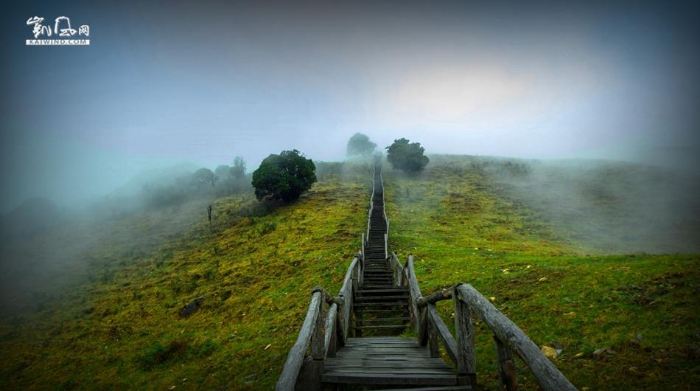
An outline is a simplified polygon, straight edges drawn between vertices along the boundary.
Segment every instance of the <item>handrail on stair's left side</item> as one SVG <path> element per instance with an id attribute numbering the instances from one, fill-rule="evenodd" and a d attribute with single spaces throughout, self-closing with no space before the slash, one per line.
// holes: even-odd
<path id="1" fill-rule="evenodd" d="M 334 357 L 338 346 L 344 346 L 349 332 L 352 302 L 356 282 L 360 275 L 359 266 L 363 255 L 358 253 L 350 264 L 338 297 L 332 297 L 327 291 L 320 287 L 315 287 L 312 292 L 309 308 L 295 344 L 291 348 L 281 374 L 276 385 L 276 391 L 311 390 L 320 390 L 323 365 L 325 357 Z M 324 302 L 329 305 L 326 318 L 324 323 L 322 306 Z M 309 346 L 311 346 L 311 357 L 305 357 Z"/>

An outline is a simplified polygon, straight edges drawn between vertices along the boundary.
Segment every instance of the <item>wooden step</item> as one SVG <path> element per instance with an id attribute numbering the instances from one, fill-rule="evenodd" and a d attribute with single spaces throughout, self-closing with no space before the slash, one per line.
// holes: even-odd
<path id="1" fill-rule="evenodd" d="M 366 283 L 362 285 L 363 288 L 368 289 L 389 289 L 394 286 L 391 284 L 378 284 Z"/>
<path id="2" fill-rule="evenodd" d="M 404 286 L 397 286 L 393 287 L 384 289 L 359 289 L 354 292 L 357 293 L 382 293 L 387 291 L 388 290 L 399 292 L 409 292 L 409 291 L 408 287 Z"/>
<path id="3" fill-rule="evenodd" d="M 381 302 L 382 301 L 408 300 L 408 295 L 399 295 L 395 296 L 363 296 L 355 298 L 355 303 Z"/>
<path id="4" fill-rule="evenodd" d="M 358 308 L 355 312 L 363 314 L 374 314 L 391 313 L 395 313 L 405 311 L 407 311 L 408 307 L 397 310 L 389 309 L 374 309 Z"/>
<path id="5" fill-rule="evenodd" d="M 359 326 L 355 326 L 353 327 L 357 330 L 401 330 L 406 329 L 407 326 L 405 324 L 401 325 L 379 325 Z"/>
<path id="6" fill-rule="evenodd" d="M 371 323 L 379 323 L 400 322 L 406 322 L 410 321 L 410 317 L 393 317 L 391 318 L 376 318 L 364 319 L 356 320 L 356 324 L 360 323 L 364 324 Z"/>
<path id="7" fill-rule="evenodd" d="M 379 390 L 374 391 L 470 391 L 475 389 L 470 386 L 466 385 L 464 386 L 431 386 L 416 388 L 403 388 L 397 389 L 395 388 Z"/>
<path id="8" fill-rule="evenodd" d="M 326 359 L 322 379 L 323 383 L 346 384 L 389 385 L 420 385 L 424 386 L 457 385 L 457 377 L 455 371 L 440 358 L 431 358 L 428 349 L 419 346 L 414 338 L 388 337 L 365 337 L 363 338 L 349 338 L 345 346 L 337 352 L 336 357 Z"/>
<path id="9" fill-rule="evenodd" d="M 401 302 L 393 302 L 361 303 L 354 303 L 354 306 L 359 308 L 366 307 L 408 307 L 408 303 L 405 301 Z"/>

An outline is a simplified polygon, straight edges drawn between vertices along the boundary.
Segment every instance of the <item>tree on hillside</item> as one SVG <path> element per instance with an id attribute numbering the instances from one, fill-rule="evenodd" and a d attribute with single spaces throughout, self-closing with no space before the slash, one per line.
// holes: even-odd
<path id="1" fill-rule="evenodd" d="M 246 168 L 246 163 L 242 157 L 238 156 L 234 158 L 234 164 L 232 168 L 231 169 L 231 173 L 234 178 L 238 180 L 243 178 L 245 176 Z"/>
<path id="2" fill-rule="evenodd" d="M 369 137 L 361 133 L 357 133 L 351 137 L 348 142 L 347 145 L 346 153 L 348 157 L 359 156 L 368 156 L 372 154 L 375 150 L 377 145 L 369 140 Z"/>
<path id="3" fill-rule="evenodd" d="M 396 139 L 392 145 L 386 148 L 387 150 L 387 160 L 391 163 L 393 168 L 402 170 L 406 172 L 417 172 L 423 170 L 429 162 L 429 158 L 424 155 L 424 149 L 418 142 L 410 143 L 408 139 L 402 138 L 400 139 Z"/>
<path id="4" fill-rule="evenodd" d="M 203 186 L 208 185 L 214 188 L 217 177 L 211 170 L 207 168 L 199 168 L 193 175 L 193 180 L 199 190 Z"/>
<path id="5" fill-rule="evenodd" d="M 312 160 L 306 158 L 296 150 L 283 151 L 278 155 L 272 154 L 263 160 L 258 169 L 253 172 L 252 179 L 252 184 L 255 189 L 256 199 L 261 200 L 267 197 L 274 199 L 281 199 L 288 202 L 298 199 L 301 194 L 311 188 L 312 184 L 317 180 L 315 173 L 316 168 Z"/>
<path id="6" fill-rule="evenodd" d="M 230 166 L 226 165 L 219 165 L 215 170 L 214 172 L 218 179 L 217 181 L 220 181 L 226 179 L 231 176 L 232 176 L 232 169 Z"/>

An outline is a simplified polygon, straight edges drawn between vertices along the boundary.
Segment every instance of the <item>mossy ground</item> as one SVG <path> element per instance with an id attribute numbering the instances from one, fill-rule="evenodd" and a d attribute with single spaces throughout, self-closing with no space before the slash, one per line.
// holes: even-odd
<path id="1" fill-rule="evenodd" d="M 76 269 L 62 291 L 50 290 L 30 309 L 4 317 L 0 325 L 0 388 L 29 390 L 60 389 L 272 389 L 303 320 L 312 287 L 319 284 L 331 292 L 337 292 L 366 225 L 371 171 L 361 166 L 322 179 L 295 204 L 261 207 L 250 195 L 216 199 L 213 232 L 209 228 L 201 204 L 175 213 L 198 215 L 176 232 L 165 233 L 141 246 L 141 240 L 167 220 L 135 216 L 110 223 L 113 229 L 94 228 L 71 237 L 100 237 L 82 256 L 91 260 L 84 269 Z M 699 255 L 604 254 L 599 243 L 587 243 L 575 230 L 544 218 L 537 205 L 503 192 L 497 178 L 476 157 L 435 158 L 422 174 L 412 177 L 385 169 L 387 213 L 391 221 L 390 246 L 403 261 L 410 252 L 416 257 L 417 275 L 424 295 L 460 281 L 472 284 L 526 332 L 538 346 L 558 344 L 564 351 L 554 364 L 580 389 L 697 389 L 700 385 Z M 477 321 L 477 363 L 480 386 L 495 390 L 496 376 L 491 334 Z M 179 311 L 185 304 L 204 296 L 201 308 L 188 318 L 179 318 Z M 519 378 L 523 389 L 535 389 L 530 372 L 519 362 Z M 451 307 L 443 302 L 438 308 L 450 324 Z M 601 347 L 614 351 L 595 358 L 592 353 Z M 505 167 L 519 176 L 521 166 Z"/>

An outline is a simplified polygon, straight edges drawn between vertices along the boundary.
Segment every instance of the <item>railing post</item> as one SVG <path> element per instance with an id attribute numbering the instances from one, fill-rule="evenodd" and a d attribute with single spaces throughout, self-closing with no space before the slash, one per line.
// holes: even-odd
<path id="1" fill-rule="evenodd" d="M 460 385 L 470 385 L 476 388 L 476 375 L 474 343 L 474 330 L 471 318 L 472 312 L 468 305 L 460 297 L 455 286 L 455 290 L 453 297 L 455 320 L 455 331 L 457 335 L 457 357 L 458 381 Z"/>
<path id="2" fill-rule="evenodd" d="M 384 257 L 387 262 L 388 262 L 388 234 L 385 233 L 384 236 L 384 243 L 385 257 Z"/>
<path id="3" fill-rule="evenodd" d="M 323 300 L 320 300 L 318 306 L 318 315 L 316 319 L 314 331 L 311 343 L 311 349 L 310 376 L 309 375 L 310 380 L 309 384 L 305 385 L 309 391 L 322 391 L 321 380 L 324 368 L 325 348 L 325 339 L 324 320 L 322 316 L 323 312 L 322 313 Z"/>
<path id="4" fill-rule="evenodd" d="M 423 310 L 426 314 L 428 340 L 430 354 L 432 358 L 438 358 L 440 357 L 438 345 L 437 332 L 436 327 L 430 316 L 428 316 L 428 306 Z M 430 306 L 435 304 L 427 304 Z"/>
<path id="5" fill-rule="evenodd" d="M 515 362 L 513 359 L 510 349 L 502 343 L 496 335 L 493 336 L 497 355 L 498 368 L 500 383 L 499 391 L 518 391 Z"/>
<path id="6" fill-rule="evenodd" d="M 363 285 L 364 275 L 365 258 L 364 254 L 358 254 L 359 256 L 359 268 L 358 279 L 358 283 L 360 287 Z"/>
<path id="7" fill-rule="evenodd" d="M 337 323 L 338 317 L 338 304 L 332 304 L 329 308 L 325 323 L 324 330 L 324 341 L 325 357 L 335 357 L 337 349 L 337 328 L 343 326 Z"/>
<path id="8" fill-rule="evenodd" d="M 364 257 L 366 249 L 365 248 L 366 243 L 365 242 L 366 238 L 364 233 L 362 233 L 361 238 L 361 247 L 362 245 L 361 253 L 363 257 Z"/>
<path id="9" fill-rule="evenodd" d="M 429 320 L 427 308 L 423 308 L 422 310 L 416 314 L 416 320 L 415 329 L 417 333 L 418 337 L 418 341 L 421 346 L 426 346 L 429 340 Z"/>

